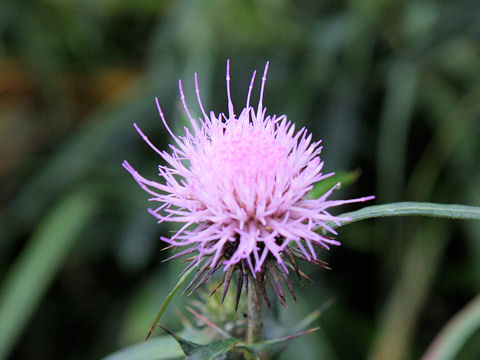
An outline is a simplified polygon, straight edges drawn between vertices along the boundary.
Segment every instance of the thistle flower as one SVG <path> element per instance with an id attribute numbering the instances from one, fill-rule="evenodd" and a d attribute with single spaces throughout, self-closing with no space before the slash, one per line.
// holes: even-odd
<path id="1" fill-rule="evenodd" d="M 287 276 L 289 269 L 294 269 L 299 276 L 303 274 L 298 268 L 296 258 L 322 265 L 316 254 L 315 247 L 327 249 L 332 245 L 341 245 L 333 237 L 322 235 L 322 229 L 334 236 L 338 233 L 327 224 L 332 222 L 338 225 L 349 219 L 331 215 L 327 210 L 338 205 L 369 200 L 374 196 L 345 200 L 328 200 L 331 193 L 339 187 L 339 183 L 317 199 L 306 199 L 307 193 L 313 189 L 314 184 L 335 174 L 322 174 L 324 164 L 320 157 L 321 141 L 312 142 L 312 136 L 304 127 L 297 131 L 294 124 L 285 116 L 267 115 L 262 101 L 269 62 L 267 62 L 263 74 L 259 99 L 256 109 L 249 104 L 256 75 L 254 71 L 249 87 L 245 107 L 236 116 L 230 93 L 230 69 L 227 61 L 226 85 L 228 106 L 228 114 L 206 113 L 201 101 L 197 75 L 195 73 L 195 85 L 198 103 L 202 116 L 194 119 L 187 107 L 181 81 L 179 81 L 180 97 L 192 128 L 186 128 L 183 137 L 173 133 L 167 123 L 157 99 L 157 105 L 161 120 L 174 141 L 169 152 L 157 149 L 134 123 L 136 129 L 143 139 L 167 164 L 158 166 L 160 182 L 143 178 L 126 160 L 123 165 L 143 190 L 151 195 L 150 201 L 159 205 L 148 210 L 160 222 L 176 222 L 184 224 L 173 236 L 160 238 L 172 247 L 187 247 L 169 259 L 187 255 L 193 256 L 187 269 L 195 265 L 200 267 L 187 289 L 200 287 L 218 269 L 223 269 L 224 276 L 214 291 L 224 284 L 223 298 L 234 273 L 238 269 L 237 302 L 250 274 L 260 282 L 265 301 L 269 304 L 265 289 L 265 276 L 282 304 L 285 300 L 281 283 L 285 282 L 293 297 L 294 293 Z"/>

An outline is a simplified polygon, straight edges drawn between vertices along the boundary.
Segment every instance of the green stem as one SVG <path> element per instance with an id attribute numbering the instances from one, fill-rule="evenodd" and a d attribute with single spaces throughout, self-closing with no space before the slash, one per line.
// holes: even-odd
<path id="1" fill-rule="evenodd" d="M 263 339 L 263 305 L 259 287 L 257 283 L 258 280 L 250 276 L 248 283 L 248 307 L 247 330 L 247 341 L 249 344 L 261 342 Z"/>
<path id="2" fill-rule="evenodd" d="M 247 291 L 248 289 L 247 300 L 248 304 L 247 329 L 247 344 L 260 344 L 263 340 L 263 299 L 261 291 L 259 276 L 263 276 L 263 274 L 257 274 L 257 278 L 252 278 L 254 277 L 249 275 Z M 259 350 L 254 353 L 246 353 L 245 355 L 247 360 L 266 360 L 269 358 L 268 353 L 264 350 Z"/>

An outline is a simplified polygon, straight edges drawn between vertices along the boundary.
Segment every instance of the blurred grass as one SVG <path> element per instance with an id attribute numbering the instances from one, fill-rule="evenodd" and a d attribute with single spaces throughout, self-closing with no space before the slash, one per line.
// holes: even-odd
<path id="1" fill-rule="evenodd" d="M 170 124 L 179 131 L 186 122 L 178 99 L 177 80 L 181 77 L 192 113 L 198 114 L 193 86 L 193 73 L 198 72 L 204 106 L 217 112 L 226 110 L 225 59 L 232 61 L 232 92 L 236 109 L 243 105 L 251 72 L 271 62 L 264 101 L 270 113 L 285 113 L 300 126 L 307 126 L 317 139 L 323 138 L 325 170 L 349 175 L 354 168 L 362 171 L 356 182 L 339 190 L 337 197 L 377 194 L 376 204 L 406 200 L 479 205 L 480 105 L 480 4 L 473 1 L 286 1 L 143 1 L 113 0 L 102 2 L 41 0 L 23 1 L 7 0 L 0 2 L 0 286 L 17 288 L 25 299 L 23 312 L 9 311 L 22 303 L 7 306 L 10 321 L 0 320 L 0 326 L 17 326 L 18 339 L 9 356 L 13 359 L 45 358 L 96 359 L 143 338 L 163 299 L 174 283 L 181 263 L 161 264 L 159 236 L 171 229 L 156 225 L 146 212 L 146 198 L 120 166 L 125 158 L 153 179 L 158 160 L 132 129 L 135 120 L 160 149 L 170 142 L 158 118 L 153 99 L 158 96 Z M 444 324 L 480 291 L 480 233 L 477 224 L 404 219 L 352 225 L 338 231 L 343 246 L 323 254 L 334 271 L 307 268 L 315 282 L 300 288 L 301 303 L 280 312 L 285 319 L 304 314 L 334 295 L 337 301 L 321 319 L 322 331 L 294 341 L 285 356 L 323 349 L 324 358 L 366 358 L 383 348 L 387 359 L 420 357 Z M 39 263 L 24 261 L 31 275 L 19 282 L 7 280 L 30 251 L 31 241 L 47 225 L 53 234 L 50 270 L 41 273 Z M 48 220 L 48 215 L 81 189 L 94 190 L 95 216 L 91 218 L 82 198 L 58 219 Z M 173 308 L 165 314 L 166 325 L 175 330 L 176 316 Z M 69 228 L 73 245 L 55 246 Z M 426 247 L 436 256 L 426 256 L 429 267 L 423 270 Z M 75 224 L 82 233 L 81 239 L 74 236 Z M 392 347 L 385 346 L 392 337 L 398 340 Z M 465 354 L 476 354 L 474 343 Z M 415 296 L 405 291 L 405 287 L 415 289 Z M 8 295 L 1 295 L 0 303 L 5 304 Z"/>
<path id="2" fill-rule="evenodd" d="M 61 265 L 68 257 L 74 241 L 79 239 L 82 232 L 96 211 L 96 203 L 90 190 L 79 190 L 63 199 L 42 221 L 8 273 L 0 291 L 0 316 L 2 320 L 0 324 L 0 358 L 4 358 L 10 351 L 18 335 L 24 328 L 36 306 L 41 299 Z"/>
<path id="3" fill-rule="evenodd" d="M 448 322 L 428 349 L 423 358 L 426 360 L 436 359 L 441 360 L 445 360 L 454 358 L 464 346 L 466 341 L 465 340 L 470 338 L 474 334 L 479 332 L 480 328 L 480 296 L 476 296 L 453 318 Z"/>

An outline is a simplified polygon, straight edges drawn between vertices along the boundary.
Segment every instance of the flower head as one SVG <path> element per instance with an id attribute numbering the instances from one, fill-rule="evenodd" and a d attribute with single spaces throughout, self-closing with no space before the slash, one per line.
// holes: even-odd
<path id="1" fill-rule="evenodd" d="M 254 277 L 268 275 L 275 285 L 281 277 L 290 288 L 286 275 L 289 268 L 298 270 L 294 257 L 318 263 L 315 246 L 327 249 L 340 243 L 331 237 L 323 235 L 319 228 L 336 235 L 335 230 L 328 226 L 329 221 L 338 225 L 347 218 L 334 217 L 328 212 L 329 208 L 348 203 L 365 201 L 374 198 L 369 197 L 347 200 L 328 200 L 329 196 L 340 184 L 335 185 L 318 199 L 306 199 L 307 193 L 313 189 L 314 184 L 335 174 L 322 174 L 323 162 L 320 157 L 321 141 L 312 141 L 312 136 L 304 127 L 297 131 L 294 124 L 288 120 L 286 115 L 266 115 L 266 110 L 263 106 L 263 96 L 268 66 L 267 62 L 262 78 L 259 102 L 255 109 L 249 104 L 256 74 L 254 71 L 249 87 L 245 107 L 236 116 L 230 94 L 230 79 L 229 62 L 227 62 L 227 88 L 228 114 L 207 114 L 200 99 L 197 75 L 195 73 L 195 84 L 201 117 L 194 118 L 187 107 L 180 80 L 179 87 L 182 102 L 192 128 L 186 128 L 183 136 L 176 136 L 168 126 L 157 99 L 158 110 L 164 125 L 174 140 L 169 152 L 158 150 L 135 124 L 135 128 L 150 147 L 167 163 L 158 167 L 160 182 L 145 179 L 126 160 L 123 165 L 141 187 L 152 196 L 150 200 L 159 206 L 148 211 L 160 221 L 177 222 L 184 224 L 173 236 L 161 239 L 173 247 L 188 247 L 171 258 L 189 254 L 195 256 L 189 266 L 202 264 L 190 286 L 197 284 L 196 288 L 205 282 L 215 270 L 222 268 L 226 272 L 224 279 L 227 288 L 234 271 L 239 268 L 240 292 L 243 280 L 248 281 L 248 273 Z"/>

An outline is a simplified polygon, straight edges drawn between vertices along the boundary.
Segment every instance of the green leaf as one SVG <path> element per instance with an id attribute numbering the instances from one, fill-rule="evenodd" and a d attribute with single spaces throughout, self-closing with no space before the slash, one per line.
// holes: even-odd
<path id="1" fill-rule="evenodd" d="M 457 354 L 470 337 L 478 330 L 480 329 L 480 295 L 477 295 L 473 300 L 468 303 L 465 307 L 450 320 L 448 322 L 428 349 L 423 358 L 425 360 L 447 360 L 454 359 Z"/>
<path id="2" fill-rule="evenodd" d="M 180 287 L 186 280 L 188 277 L 197 266 L 198 265 L 194 265 L 181 276 L 179 280 L 175 286 L 167 296 L 162 304 L 158 313 L 154 320 L 150 329 L 146 337 L 145 342 L 150 337 L 157 325 L 159 321 L 173 297 Z"/>
<path id="3" fill-rule="evenodd" d="M 201 345 L 198 349 L 187 355 L 186 359 L 191 360 L 220 360 L 227 359 L 237 343 L 238 343 L 238 340 L 234 338 L 230 338 L 228 339 L 218 340 L 207 345 Z"/>
<path id="4" fill-rule="evenodd" d="M 185 339 L 179 336 L 167 329 L 161 326 L 160 326 L 166 333 L 176 340 L 179 345 L 180 345 L 183 351 L 186 355 L 190 354 L 198 350 L 201 346 L 201 345 L 195 343 Z"/>
<path id="5" fill-rule="evenodd" d="M 350 218 L 348 221 L 344 221 L 342 225 L 348 224 L 367 219 L 380 217 L 401 216 L 425 216 L 446 218 L 455 219 L 467 219 L 480 220 L 480 207 L 450 204 L 441 204 L 422 202 L 400 202 L 381 205 L 368 206 L 356 211 L 345 213 L 338 216 Z M 333 228 L 339 227 L 339 225 L 332 223 L 327 224 Z"/>
<path id="6" fill-rule="evenodd" d="M 50 211 L 40 224 L 16 260 L 6 277 L 0 290 L 0 359 L 5 358 L 26 324 L 59 269 L 68 256 L 71 248 L 75 240 L 79 239 L 86 225 L 92 218 L 97 208 L 97 203 L 95 199 L 95 194 L 83 189 L 71 194 L 65 198 Z"/>
<path id="7" fill-rule="evenodd" d="M 143 342 L 120 350 L 104 358 L 104 360 L 150 360 L 183 359 L 185 356 L 181 348 L 175 339 L 170 336 L 163 336 L 151 338 L 148 342 Z M 180 332 L 179 335 L 183 338 L 188 338 L 196 342 L 212 342 L 212 337 L 206 333 L 190 327 Z"/>
<path id="8" fill-rule="evenodd" d="M 239 341 L 232 337 L 226 339 L 214 341 L 212 343 L 204 345 L 197 344 L 191 341 L 185 339 L 166 329 L 162 327 L 163 331 L 164 330 L 178 342 L 186 356 L 186 359 L 193 360 L 219 360 L 226 359 L 231 352 Z"/>

